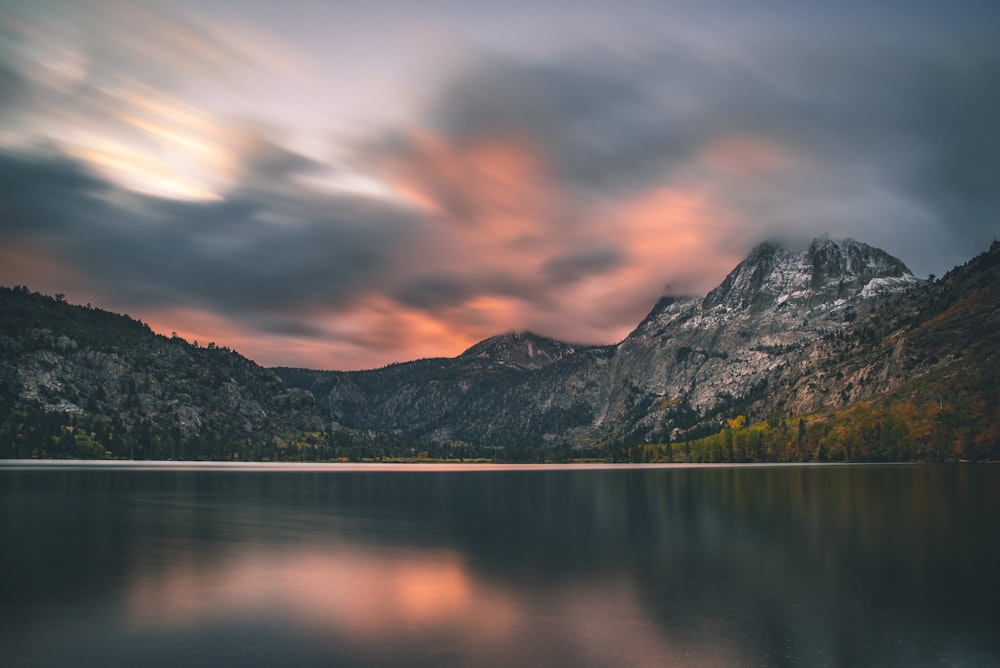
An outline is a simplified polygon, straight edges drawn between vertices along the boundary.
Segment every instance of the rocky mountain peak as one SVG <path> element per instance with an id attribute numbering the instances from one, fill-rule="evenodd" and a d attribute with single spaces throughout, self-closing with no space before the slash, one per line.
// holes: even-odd
<path id="1" fill-rule="evenodd" d="M 629 379 L 632 387 L 668 403 L 681 398 L 689 407 L 702 412 L 717 410 L 733 397 L 752 395 L 796 355 L 803 354 L 817 342 L 839 334 L 857 315 L 856 303 L 872 296 L 898 292 L 919 283 L 901 261 L 878 249 L 850 239 L 836 240 L 821 238 L 805 244 L 761 243 L 704 299 L 662 298 L 642 324 L 619 345 L 614 372 Z M 620 391 L 609 402 L 609 416 L 628 413 L 631 395 Z M 655 410 L 648 417 L 651 429 L 661 417 Z"/>
<path id="2" fill-rule="evenodd" d="M 852 239 L 836 240 L 819 237 L 807 245 L 794 245 L 768 242 L 758 245 L 726 278 L 722 284 L 708 294 L 703 303 L 703 309 L 736 310 L 752 314 L 788 306 L 808 309 L 833 305 L 839 301 L 903 289 L 918 282 L 903 262 L 881 250 Z"/>
<path id="3" fill-rule="evenodd" d="M 511 332 L 489 338 L 478 343 L 469 348 L 460 355 L 458 359 L 487 361 L 490 368 L 511 368 L 529 370 L 541 368 L 575 353 L 579 346 L 535 334 L 529 331 L 521 332 Z"/>

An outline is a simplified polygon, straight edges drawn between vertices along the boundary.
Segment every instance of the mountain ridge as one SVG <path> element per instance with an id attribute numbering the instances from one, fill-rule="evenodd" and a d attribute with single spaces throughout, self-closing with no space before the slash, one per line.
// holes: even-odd
<path id="1" fill-rule="evenodd" d="M 996 376 L 1000 243 L 937 280 L 917 280 L 902 262 L 883 251 L 852 240 L 818 239 L 803 247 L 761 243 L 705 298 L 663 296 L 623 341 L 607 346 L 576 345 L 528 332 L 510 332 L 483 340 L 452 358 L 429 358 L 366 371 L 320 371 L 286 368 L 265 369 L 225 348 L 196 346 L 153 333 L 138 320 L 38 295 L 22 287 L 0 289 L 0 420 L 0 456 L 92 456 L 111 451 L 114 456 L 301 459 L 380 457 L 392 452 L 478 453 L 492 458 L 529 459 L 545 452 L 606 454 L 627 444 L 683 442 L 727 428 L 730 420 L 773 421 L 796 415 L 828 415 L 905 391 L 927 403 L 941 390 L 982 404 L 975 416 L 997 412 L 997 394 L 988 390 Z"/>
<path id="2" fill-rule="evenodd" d="M 330 410 L 350 423 L 406 430 L 437 442 L 489 438 L 508 444 L 569 440 L 577 444 L 627 437 L 674 439 L 696 425 L 695 415 L 704 416 L 758 391 L 767 378 L 815 340 L 839 330 L 853 314 L 850 305 L 858 300 L 886 296 L 920 285 L 902 262 L 880 250 L 852 240 L 819 239 L 805 245 L 785 246 L 772 242 L 760 243 L 706 298 L 664 296 L 629 336 L 614 346 L 592 347 L 546 367 L 545 374 L 497 376 L 455 373 L 462 357 L 438 360 L 436 373 L 405 374 L 406 364 L 395 365 L 392 375 L 379 370 L 335 373 L 341 387 L 350 385 L 349 401 L 334 391 L 327 397 Z M 428 414 L 425 401 L 429 398 L 440 409 Z M 872 281 L 887 281 L 881 290 L 871 291 Z M 745 298 L 769 294 L 768 300 Z M 277 368 L 278 375 L 290 380 L 288 374 Z"/>

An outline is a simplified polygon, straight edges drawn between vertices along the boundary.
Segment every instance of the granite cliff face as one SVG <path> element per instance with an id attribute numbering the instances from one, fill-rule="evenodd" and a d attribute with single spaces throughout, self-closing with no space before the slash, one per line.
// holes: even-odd
<path id="1" fill-rule="evenodd" d="M 662 438 L 674 436 L 689 425 L 670 416 L 688 412 L 703 416 L 766 393 L 774 400 L 772 380 L 791 367 L 809 374 L 809 360 L 826 340 L 841 335 L 863 305 L 886 299 L 916 287 L 921 284 L 899 260 L 879 250 L 855 241 L 816 240 L 806 247 L 789 247 L 768 243 L 760 245 L 703 299 L 663 298 L 637 329 L 619 345 L 613 367 L 617 380 L 604 420 L 616 423 L 631 422 L 646 435 Z M 650 408 L 637 413 L 628 406 L 631 394 L 651 399 Z"/>

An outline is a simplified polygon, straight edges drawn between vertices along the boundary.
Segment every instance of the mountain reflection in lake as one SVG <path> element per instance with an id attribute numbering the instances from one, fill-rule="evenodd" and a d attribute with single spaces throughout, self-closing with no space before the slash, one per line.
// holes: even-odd
<path id="1" fill-rule="evenodd" d="M 6 666 L 217 666 L 221 665 L 472 666 L 997 665 L 1000 661 L 996 602 L 1000 593 L 1000 466 L 867 466 L 505 470 L 305 467 L 289 469 L 166 467 L 0 466 L 0 663 Z"/>

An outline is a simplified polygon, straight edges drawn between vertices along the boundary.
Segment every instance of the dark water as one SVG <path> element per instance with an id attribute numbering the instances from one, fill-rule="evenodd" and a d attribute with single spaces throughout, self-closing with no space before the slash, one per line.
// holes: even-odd
<path id="1" fill-rule="evenodd" d="M 0 468 L 0 666 L 713 666 L 1000 665 L 1000 466 L 723 467 L 715 468 L 496 470 L 233 469 L 93 467 Z"/>

